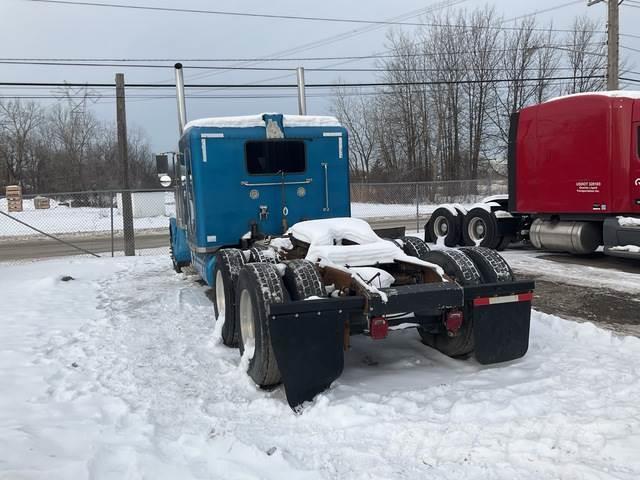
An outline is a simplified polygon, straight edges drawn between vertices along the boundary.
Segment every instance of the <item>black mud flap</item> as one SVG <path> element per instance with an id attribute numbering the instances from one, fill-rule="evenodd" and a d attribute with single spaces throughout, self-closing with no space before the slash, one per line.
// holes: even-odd
<path id="1" fill-rule="evenodd" d="M 530 326 L 531 302 L 526 300 L 521 302 L 505 303 L 473 307 L 475 359 L 482 364 L 490 364 L 508 361 L 523 357 L 528 350 Z"/>
<path id="2" fill-rule="evenodd" d="M 294 410 L 306 401 L 310 401 L 319 393 L 325 390 L 341 375 L 344 365 L 344 324 L 348 317 L 346 311 L 320 309 L 323 303 L 330 303 L 331 299 L 318 301 L 295 302 L 281 305 L 272 305 L 269 323 L 272 347 L 278 364 L 288 403 Z M 308 311 L 295 311 L 296 304 Z M 318 308 L 308 309 L 314 304 L 318 304 Z"/>

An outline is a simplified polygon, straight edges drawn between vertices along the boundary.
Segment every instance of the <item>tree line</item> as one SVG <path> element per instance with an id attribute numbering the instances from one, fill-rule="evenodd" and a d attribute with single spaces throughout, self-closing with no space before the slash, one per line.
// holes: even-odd
<path id="1" fill-rule="evenodd" d="M 473 179 L 506 174 L 506 155 L 510 115 L 526 106 L 560 95 L 605 89 L 606 47 L 602 24 L 585 17 L 577 17 L 570 28 L 560 31 L 551 24 L 541 25 L 533 16 L 507 23 L 491 6 L 472 10 L 456 10 L 430 16 L 426 24 L 412 33 L 389 31 L 387 38 L 388 52 L 379 59 L 379 82 L 393 85 L 368 90 L 339 87 L 334 92 L 333 111 L 350 132 L 350 166 L 353 179 L 362 181 L 439 180 Z"/>
<path id="2" fill-rule="evenodd" d="M 20 185 L 25 193 L 48 193 L 108 189 L 116 189 L 122 185 L 115 124 L 99 121 L 91 110 L 91 100 L 95 95 L 85 89 L 65 89 L 59 93 L 59 101 L 48 106 L 32 101 L 22 101 L 18 99 L 0 102 L 0 196 L 7 185 Z M 132 188 L 158 187 L 150 147 L 143 131 L 138 129 L 129 129 L 128 137 L 130 184 Z"/>

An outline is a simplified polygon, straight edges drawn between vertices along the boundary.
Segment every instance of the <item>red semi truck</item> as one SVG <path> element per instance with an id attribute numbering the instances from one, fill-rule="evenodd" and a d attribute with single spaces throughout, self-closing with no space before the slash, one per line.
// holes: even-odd
<path id="1" fill-rule="evenodd" d="M 443 205 L 435 210 L 425 228 L 426 240 L 444 243 L 449 247 L 459 244 L 484 246 L 500 249 L 515 241 L 527 240 L 536 248 L 580 254 L 592 253 L 602 245 L 606 254 L 625 257 L 640 258 L 640 92 L 614 91 L 569 95 L 523 109 L 512 116 L 508 154 L 509 180 L 509 195 L 489 198 L 467 211 L 459 205 Z"/>

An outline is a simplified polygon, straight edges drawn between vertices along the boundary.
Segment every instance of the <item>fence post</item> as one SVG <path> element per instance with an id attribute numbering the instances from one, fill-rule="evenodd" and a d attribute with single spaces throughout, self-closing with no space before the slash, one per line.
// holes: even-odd
<path id="1" fill-rule="evenodd" d="M 415 186 L 415 191 L 416 211 L 416 231 L 420 233 L 419 206 L 419 185 L 416 181 Z"/>
<path id="2" fill-rule="evenodd" d="M 113 205 L 114 199 L 114 192 L 110 192 L 110 224 L 111 228 L 110 232 L 111 236 L 111 256 L 114 257 L 114 209 Z"/>

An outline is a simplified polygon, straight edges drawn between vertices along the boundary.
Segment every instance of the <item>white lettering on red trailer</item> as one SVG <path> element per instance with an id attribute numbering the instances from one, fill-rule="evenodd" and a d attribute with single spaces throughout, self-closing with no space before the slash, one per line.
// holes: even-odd
<path id="1" fill-rule="evenodd" d="M 602 186 L 602 182 L 598 181 L 576 181 L 576 191 L 579 193 L 600 193 L 600 187 Z"/>

